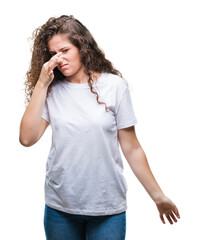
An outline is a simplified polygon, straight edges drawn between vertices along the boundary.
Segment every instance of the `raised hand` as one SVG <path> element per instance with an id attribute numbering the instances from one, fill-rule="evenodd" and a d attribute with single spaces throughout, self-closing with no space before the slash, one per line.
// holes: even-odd
<path id="1" fill-rule="evenodd" d="M 54 77 L 53 69 L 58 65 L 61 60 L 61 58 L 62 52 L 59 52 L 53 56 L 49 61 L 43 64 L 39 78 L 39 80 L 37 80 L 45 86 L 49 86 L 52 81 L 53 81 Z"/>

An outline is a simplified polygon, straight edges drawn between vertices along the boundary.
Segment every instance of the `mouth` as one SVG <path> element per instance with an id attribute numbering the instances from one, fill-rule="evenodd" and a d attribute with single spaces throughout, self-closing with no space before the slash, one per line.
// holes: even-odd
<path id="1" fill-rule="evenodd" d="M 67 65 L 68 67 L 68 64 L 64 64 L 59 67 L 62 69 L 64 69 Z"/>

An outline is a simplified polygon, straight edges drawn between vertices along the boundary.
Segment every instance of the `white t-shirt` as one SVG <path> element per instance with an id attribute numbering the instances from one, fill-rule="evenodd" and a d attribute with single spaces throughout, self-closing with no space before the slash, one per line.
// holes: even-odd
<path id="1" fill-rule="evenodd" d="M 116 214 L 127 210 L 126 198 L 127 186 L 126 181 L 123 175 L 123 164 L 119 149 L 119 142 L 117 136 L 117 130 L 135 125 L 137 121 L 134 113 L 127 81 L 120 77 L 109 73 L 103 73 L 93 84 L 93 89 L 99 93 L 99 102 L 105 102 L 107 107 L 111 106 L 112 110 L 106 113 L 105 105 L 97 102 L 96 95 L 91 92 L 88 83 L 79 84 L 70 82 L 66 80 L 59 82 L 54 86 L 46 99 L 42 115 L 42 117 L 50 123 L 52 128 L 52 143 L 46 166 L 45 195 L 45 203 L 49 206 L 58 210 L 73 214 L 88 215 L 94 216 Z"/>

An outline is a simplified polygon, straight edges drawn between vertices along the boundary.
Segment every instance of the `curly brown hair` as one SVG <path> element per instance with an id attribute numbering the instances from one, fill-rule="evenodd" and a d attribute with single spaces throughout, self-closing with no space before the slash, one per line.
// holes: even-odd
<path id="1" fill-rule="evenodd" d="M 119 71 L 115 69 L 110 61 L 105 58 L 105 54 L 103 52 L 98 46 L 96 42 L 91 34 L 87 28 L 79 21 L 72 16 L 63 15 L 57 18 L 53 17 L 49 18 L 47 22 L 43 25 L 39 27 L 33 32 L 32 37 L 33 42 L 32 51 L 32 57 L 29 70 L 26 74 L 25 89 L 26 103 L 29 103 L 31 97 L 35 86 L 38 80 L 43 64 L 48 61 L 52 57 L 49 52 L 48 46 L 48 42 L 54 35 L 61 34 L 66 34 L 70 42 L 78 48 L 81 60 L 84 66 L 85 72 L 89 76 L 88 82 L 91 92 L 95 94 L 99 104 L 105 104 L 105 108 L 107 112 L 107 105 L 103 102 L 99 102 L 99 97 L 97 92 L 93 91 L 92 84 L 93 80 L 91 76 L 91 72 L 96 72 L 100 73 L 105 72 L 114 74 L 122 77 L 122 75 Z M 53 85 L 58 81 L 64 81 L 65 77 L 56 67 L 54 70 L 54 79 L 49 86 L 47 94 L 51 91 Z"/>

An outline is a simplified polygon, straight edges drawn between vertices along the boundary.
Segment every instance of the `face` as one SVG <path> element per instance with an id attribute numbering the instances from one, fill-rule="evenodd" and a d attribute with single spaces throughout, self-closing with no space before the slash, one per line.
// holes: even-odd
<path id="1" fill-rule="evenodd" d="M 57 67 L 61 71 L 63 75 L 67 77 L 67 79 L 78 78 L 78 76 L 82 76 L 84 73 L 84 67 L 82 62 L 81 61 L 78 48 L 69 41 L 65 35 L 61 35 L 59 34 L 60 35 L 55 35 L 49 40 L 48 45 L 49 51 L 51 55 L 52 56 L 58 52 L 62 52 L 61 58 L 60 56 L 61 61 Z"/>

